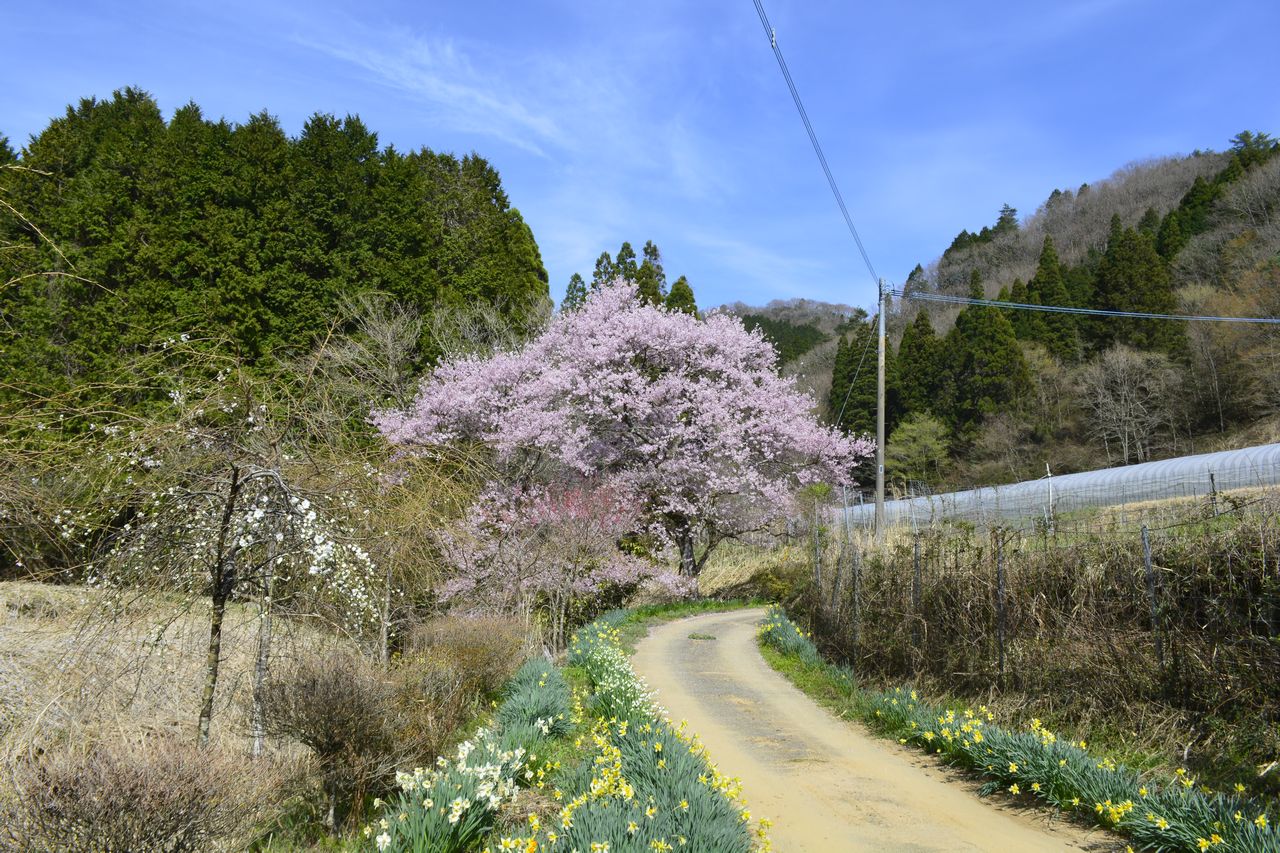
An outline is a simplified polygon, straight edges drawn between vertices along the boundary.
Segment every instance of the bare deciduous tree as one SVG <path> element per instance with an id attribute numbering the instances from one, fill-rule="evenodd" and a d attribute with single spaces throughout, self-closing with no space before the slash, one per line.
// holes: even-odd
<path id="1" fill-rule="evenodd" d="M 495 352 L 512 350 L 536 335 L 551 318 L 550 304 L 538 302 L 525 311 L 504 311 L 502 305 L 481 301 L 464 305 L 440 306 L 426 318 L 426 336 L 436 354 L 446 357 L 470 355 L 488 355 Z"/>
<path id="2" fill-rule="evenodd" d="M 1162 433 L 1168 430 L 1173 419 L 1173 396 L 1178 377 L 1176 369 L 1167 357 L 1156 353 L 1141 352 L 1119 345 L 1104 352 L 1080 370 L 1080 379 L 1086 401 L 1093 415 L 1090 431 L 1103 445 L 1108 457 L 1108 464 L 1148 461 Z"/>

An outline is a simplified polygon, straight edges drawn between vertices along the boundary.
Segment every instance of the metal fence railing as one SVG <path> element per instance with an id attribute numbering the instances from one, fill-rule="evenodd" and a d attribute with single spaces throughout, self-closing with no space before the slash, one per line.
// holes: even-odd
<path id="1" fill-rule="evenodd" d="M 1212 498 L 1224 491 L 1275 486 L 1280 485 L 1280 444 L 1271 444 L 1237 450 L 1217 452 L 1044 478 L 1030 481 L 885 502 L 885 524 L 926 527 L 945 521 L 963 520 L 979 525 L 1024 527 L 1054 520 L 1078 510 L 1178 498 Z M 842 512 L 848 523 L 855 526 L 871 526 L 874 521 L 874 505 L 867 502 L 836 509 L 838 519 Z"/>

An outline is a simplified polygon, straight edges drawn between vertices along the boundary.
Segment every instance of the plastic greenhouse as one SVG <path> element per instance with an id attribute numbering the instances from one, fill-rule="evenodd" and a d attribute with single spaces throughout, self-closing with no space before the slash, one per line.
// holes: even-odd
<path id="1" fill-rule="evenodd" d="M 1238 450 L 1217 452 L 1044 478 L 1032 481 L 885 502 L 886 525 L 907 524 L 924 527 L 945 520 L 965 520 L 980 524 L 997 522 L 1019 526 L 1049 519 L 1080 509 L 1176 498 L 1208 497 L 1215 492 L 1280 485 L 1280 444 L 1271 444 Z M 870 526 L 874 521 L 874 504 L 863 503 L 847 508 L 849 523 Z"/>

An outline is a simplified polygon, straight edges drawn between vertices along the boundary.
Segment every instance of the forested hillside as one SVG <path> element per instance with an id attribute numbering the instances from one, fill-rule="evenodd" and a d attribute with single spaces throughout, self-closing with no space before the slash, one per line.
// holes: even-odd
<path id="1" fill-rule="evenodd" d="M 773 344 L 778 353 L 779 360 L 784 363 L 793 361 L 829 338 L 814 325 L 808 323 L 797 324 L 782 320 L 776 320 L 762 314 L 747 314 L 742 317 L 745 326 L 749 329 L 760 329 L 762 334 Z"/>
<path id="2" fill-rule="evenodd" d="M 750 329 L 758 328 L 778 353 L 781 371 L 818 400 L 827 400 L 838 342 L 843 333 L 868 317 L 864 309 L 800 298 L 785 300 L 774 300 L 757 308 L 738 301 L 721 308 L 743 319 L 744 326 Z"/>
<path id="3" fill-rule="evenodd" d="M 891 346 L 888 355 L 888 469 L 899 485 L 954 486 L 1042 475 L 1046 464 L 1057 473 L 1267 439 L 1267 419 L 1280 411 L 1280 344 L 1274 327 L 1081 316 L 970 305 L 962 308 L 902 298 L 890 307 Z M 1225 153 L 1199 153 L 1126 167 L 1099 185 L 1053 191 L 1037 212 L 1024 221 L 1006 204 L 993 226 L 961 232 L 936 262 L 914 268 L 902 287 L 907 293 L 932 292 L 1030 304 L 1169 314 L 1274 317 L 1280 313 L 1280 146 L 1267 135 L 1243 132 Z M 874 361 L 862 357 L 869 346 L 874 354 L 872 318 L 840 337 L 827 413 L 852 433 L 874 429 Z"/>
<path id="4" fill-rule="evenodd" d="M 6 385 L 30 383 L 47 388 L 66 387 L 80 380 L 107 380 L 125 357 L 159 341 L 185 333 L 222 335 L 250 362 L 276 351 L 308 347 L 325 332 L 342 298 L 377 290 L 414 309 L 482 302 L 513 318 L 547 311 L 548 280 L 533 235 L 504 192 L 497 171 L 481 157 L 380 147 L 376 133 L 356 118 L 315 114 L 293 138 L 265 111 L 240 124 L 206 118 L 195 103 L 182 107 L 167 122 L 154 99 L 138 89 L 124 89 L 108 100 L 83 99 L 18 150 L 0 143 L 0 200 L 22 216 L 0 216 L 0 282 L 0 332 Z"/>
<path id="5" fill-rule="evenodd" d="M 889 308 L 887 467 L 896 488 L 947 488 L 1041 476 L 1046 463 L 1057 473 L 1280 438 L 1272 416 L 1280 412 L 1280 341 L 1273 327 L 1095 318 L 898 299 Z M 1225 153 L 1199 152 L 1126 166 L 1101 182 L 1052 191 L 1037 211 L 1024 219 L 1006 204 L 991 225 L 961 231 L 940 257 L 911 271 L 901 286 L 908 293 L 922 291 L 1038 304 L 1177 314 L 1280 316 L 1280 148 L 1268 135 L 1243 132 Z M 875 430 L 875 318 L 860 309 L 801 300 L 755 308 L 738 303 L 728 309 L 761 328 L 779 350 L 785 370 L 823 401 L 827 416 L 855 435 Z"/>

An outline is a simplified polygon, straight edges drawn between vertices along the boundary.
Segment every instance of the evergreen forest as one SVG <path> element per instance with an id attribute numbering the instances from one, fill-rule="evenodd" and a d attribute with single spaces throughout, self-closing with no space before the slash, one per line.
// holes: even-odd
<path id="1" fill-rule="evenodd" d="M 16 215 L 0 217 L 0 282 L 0 329 L 6 384 L 62 389 L 84 381 L 107 381 L 130 355 L 179 334 L 216 334 L 249 362 L 306 348 L 326 333 L 343 300 L 376 291 L 421 312 L 483 302 L 514 322 L 545 314 L 549 308 L 547 277 L 534 236 L 507 196 L 496 168 L 476 153 L 460 157 L 423 148 L 404 152 L 379 144 L 377 134 L 355 116 L 314 115 L 294 138 L 269 113 L 258 113 L 239 124 L 207 118 L 194 102 L 179 108 L 167 122 L 153 97 L 130 87 L 104 100 L 84 99 L 53 120 L 18 153 L 7 140 L 0 141 L 0 201 Z M 431 341 L 423 339 L 423 352 L 431 356 Z"/>
<path id="2" fill-rule="evenodd" d="M 930 489 L 1007 481 L 1059 473 L 1276 440 L 1275 416 L 1280 410 L 1280 386 L 1275 379 L 1280 347 L 1274 327 L 1077 315 L 972 305 L 962 307 L 901 297 L 889 305 L 890 344 L 887 354 L 887 467 L 899 488 Z M 1266 133 L 1238 133 L 1225 153 L 1205 152 L 1127 167 L 1099 186 L 1054 191 L 1034 215 L 1020 222 L 1017 211 L 1005 204 L 993 225 L 961 232 L 938 260 L 914 268 L 901 287 L 905 293 L 937 293 L 1021 304 L 1163 314 L 1280 317 L 1280 145 Z M 828 415 L 849 433 L 875 432 L 875 318 L 851 316 L 829 359 Z"/>

